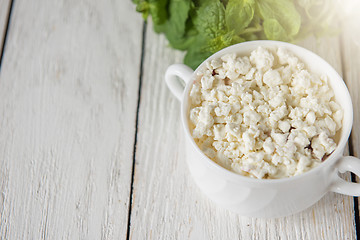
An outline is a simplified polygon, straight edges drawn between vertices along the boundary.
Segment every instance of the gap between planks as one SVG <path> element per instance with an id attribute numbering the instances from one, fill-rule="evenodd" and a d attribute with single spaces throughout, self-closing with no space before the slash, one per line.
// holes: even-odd
<path id="1" fill-rule="evenodd" d="M 137 103 L 136 115 L 135 128 L 134 140 L 133 149 L 133 156 L 132 171 L 131 176 L 130 193 L 129 200 L 128 217 L 127 228 L 126 239 L 128 240 L 130 239 L 131 221 L 132 205 L 133 193 L 133 189 L 135 170 L 136 164 L 135 166 L 136 158 L 136 148 L 137 142 L 139 113 L 142 85 L 143 71 L 143 67 L 145 52 L 146 36 L 147 22 L 145 21 L 143 22 L 142 31 L 141 56 L 139 74 L 138 96 Z"/>
<path id="2" fill-rule="evenodd" d="M 4 24 L 0 26 L 0 30 L 3 28 L 2 32 L 1 30 L 0 33 L 1 33 L 0 38 L 0 70 L 1 72 L 1 67 L 6 44 L 7 35 L 9 28 L 11 16 L 13 5 L 14 0 L 10 0 L 8 3 L 8 7 L 4 9 L 6 9 L 6 13 L 7 13 L 3 23 Z M 0 24 L 2 24 L 1 21 L 2 21 L 0 18 Z M 1 10 L 0 9 L 0 13 L 3 14 L 5 13 L 1 13 Z M 0 17 L 1 19 L 1 14 Z M 1 0 L 0 1 L 1 3 Z"/>

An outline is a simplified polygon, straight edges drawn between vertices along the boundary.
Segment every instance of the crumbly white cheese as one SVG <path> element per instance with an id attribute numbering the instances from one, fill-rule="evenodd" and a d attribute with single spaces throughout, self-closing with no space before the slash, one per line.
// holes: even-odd
<path id="1" fill-rule="evenodd" d="M 207 62 L 205 67 L 198 72 L 198 80 L 194 83 L 190 92 L 190 105 L 189 116 L 192 135 L 200 149 L 210 158 L 225 168 L 246 176 L 257 178 L 279 178 L 288 177 L 300 174 L 318 165 L 330 154 L 335 150 L 336 146 L 334 139 L 342 124 L 343 113 L 341 107 L 335 100 L 333 91 L 327 82 L 326 76 L 318 76 L 309 72 L 296 56 L 285 49 L 281 48 L 269 50 L 260 46 L 248 56 L 236 56 L 236 54 L 228 54 L 216 59 Z"/>

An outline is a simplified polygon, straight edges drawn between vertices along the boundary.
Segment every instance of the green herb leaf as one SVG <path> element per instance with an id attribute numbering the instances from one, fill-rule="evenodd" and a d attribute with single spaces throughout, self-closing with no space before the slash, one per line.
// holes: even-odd
<path id="1" fill-rule="evenodd" d="M 273 19 L 277 20 L 277 21 L 290 37 L 295 36 L 299 31 L 301 24 L 301 17 L 299 13 L 296 9 L 294 4 L 292 0 L 258 0 L 257 5 L 259 12 L 261 16 L 264 21 L 268 19 Z"/>
<path id="2" fill-rule="evenodd" d="M 160 24 L 166 21 L 167 17 L 166 4 L 167 6 L 168 0 L 135 0 L 134 2 L 137 4 L 136 11 L 141 12 L 143 16 L 144 19 L 146 20 L 149 14 L 151 14 L 153 22 L 156 24 Z"/>
<path id="3" fill-rule="evenodd" d="M 194 42 L 189 48 L 184 58 L 184 63 L 190 67 L 195 70 L 204 60 L 210 56 L 211 56 L 212 52 L 208 50 L 208 44 L 207 40 L 199 36 L 198 36 Z"/>
<path id="4" fill-rule="evenodd" d="M 151 3 L 149 7 L 153 22 L 156 24 L 160 24 L 164 22 L 167 18 L 167 15 L 166 6 L 168 2 L 168 0 L 157 0 L 152 3 Z"/>
<path id="5" fill-rule="evenodd" d="M 192 0 L 173 0 L 170 2 L 169 9 L 169 25 L 167 30 L 172 30 L 172 32 L 179 36 L 183 36 L 185 34 L 186 26 L 186 22 L 189 16 L 189 12 L 191 8 L 193 5 L 191 1 Z"/>
<path id="6" fill-rule="evenodd" d="M 254 16 L 254 12 L 255 2 L 254 0 L 229 0 L 225 12 L 225 18 L 226 24 L 229 30 L 234 30 L 235 34 L 241 34 L 246 27 L 248 27 L 252 20 Z"/>
<path id="7" fill-rule="evenodd" d="M 154 24 L 154 30 L 157 32 L 164 32 L 171 46 L 174 48 L 182 50 L 186 49 L 193 41 L 193 36 L 197 33 L 193 31 L 195 30 L 190 30 L 191 24 L 188 28 L 187 22 L 189 15 L 190 11 L 194 6 L 191 0 L 172 0 L 169 5 L 169 17 L 168 21 L 163 24 L 158 25 Z"/>
<path id="8" fill-rule="evenodd" d="M 186 50 L 185 63 L 194 68 L 213 53 L 226 47 L 239 42 L 262 39 L 268 39 L 286 41 L 293 41 L 311 34 L 317 36 L 333 34 L 339 31 L 334 31 L 335 21 L 338 9 L 336 0 L 293 0 L 132 0 L 137 5 L 136 10 L 142 13 L 144 19 L 151 15 L 155 32 L 165 34 L 171 47 L 182 50 Z"/>
<path id="9" fill-rule="evenodd" d="M 224 32 L 225 28 L 225 9 L 223 4 L 218 0 L 213 1 L 208 1 L 200 6 L 194 19 L 194 24 L 199 33 L 200 34 L 212 38 L 214 38 Z"/>
<path id="10" fill-rule="evenodd" d="M 280 40 L 284 41 L 289 39 L 285 30 L 276 19 L 265 19 L 263 23 L 264 27 L 264 31 L 266 36 L 269 40 Z"/>
<path id="11" fill-rule="evenodd" d="M 217 37 L 212 39 L 209 41 L 208 42 L 208 47 L 206 48 L 212 52 L 216 52 L 224 48 L 237 43 L 245 41 L 246 40 L 234 34 L 234 31 L 231 31 L 217 36 Z"/>

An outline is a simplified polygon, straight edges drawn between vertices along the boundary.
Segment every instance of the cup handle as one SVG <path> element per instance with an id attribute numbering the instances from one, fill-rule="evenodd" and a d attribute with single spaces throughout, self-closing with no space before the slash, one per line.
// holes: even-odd
<path id="1" fill-rule="evenodd" d="M 169 66 L 165 74 L 165 80 L 168 87 L 175 96 L 181 101 L 182 99 L 183 94 L 184 90 L 184 84 L 176 77 L 180 77 L 186 85 L 190 80 L 193 73 L 193 70 L 189 67 L 183 64 L 174 64 L 170 66 Z"/>
<path id="2" fill-rule="evenodd" d="M 360 196 L 360 183 L 354 183 L 346 181 L 338 176 L 336 172 L 335 177 L 333 181 L 333 185 L 331 186 L 330 190 L 334 192 L 352 196 Z M 360 159 L 352 156 L 345 156 L 340 159 L 337 165 L 338 171 L 341 173 L 345 173 L 343 172 L 349 171 L 355 174 L 359 177 L 360 177 Z"/>

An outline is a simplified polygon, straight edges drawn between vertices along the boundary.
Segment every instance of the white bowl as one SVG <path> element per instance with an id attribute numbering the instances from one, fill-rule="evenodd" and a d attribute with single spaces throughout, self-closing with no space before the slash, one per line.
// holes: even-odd
<path id="1" fill-rule="evenodd" d="M 329 191 L 355 196 L 360 196 L 360 184 L 347 182 L 338 176 L 338 172 L 351 171 L 360 176 L 360 160 L 350 156 L 344 157 L 343 153 L 352 127 L 353 117 L 353 111 L 351 99 L 347 88 L 344 82 L 337 72 L 324 60 L 312 52 L 296 45 L 283 42 L 263 40 L 241 43 L 228 47 L 212 55 L 193 72 L 190 68 L 182 64 L 174 64 L 167 69 L 165 76 L 166 83 L 171 91 L 181 102 L 181 118 L 186 137 L 187 163 L 194 179 L 201 190 L 214 202 L 227 209 L 245 216 L 258 217 L 279 217 L 293 214 L 309 207 L 318 201 Z M 235 53 L 239 56 L 249 56 L 251 51 L 255 50 L 258 46 L 269 47 L 280 47 L 290 50 L 304 63 L 311 72 L 319 74 L 326 74 L 329 79 L 329 83 L 334 91 L 337 102 L 341 105 L 344 112 L 343 124 L 337 148 L 323 163 L 307 172 L 290 178 L 274 179 L 254 179 L 234 173 L 222 167 L 210 159 L 199 149 L 191 135 L 188 124 L 189 92 L 193 83 L 196 78 L 198 70 L 204 67 L 205 62 L 211 59 L 218 58 L 228 53 Z M 181 78 L 186 84 L 185 89 L 177 77 Z"/>

